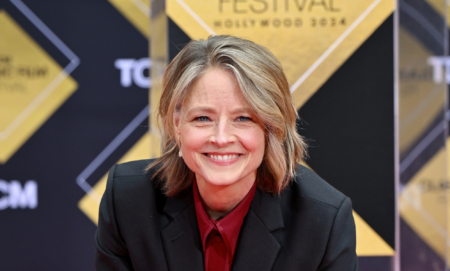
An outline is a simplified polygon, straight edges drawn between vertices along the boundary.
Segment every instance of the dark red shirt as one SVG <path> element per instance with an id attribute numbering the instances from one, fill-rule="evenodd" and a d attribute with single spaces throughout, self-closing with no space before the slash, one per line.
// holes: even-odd
<path id="1" fill-rule="evenodd" d="M 198 189 L 196 182 L 194 180 L 193 190 L 196 214 L 200 233 L 203 250 L 205 271 L 229 271 L 233 260 L 240 231 L 243 221 L 248 211 L 255 194 L 256 188 L 256 182 L 241 202 L 226 216 L 216 221 L 208 216 L 204 208 Z"/>

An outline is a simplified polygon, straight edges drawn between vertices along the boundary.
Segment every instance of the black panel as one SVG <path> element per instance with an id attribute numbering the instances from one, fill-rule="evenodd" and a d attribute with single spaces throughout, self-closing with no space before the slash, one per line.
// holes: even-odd
<path id="1" fill-rule="evenodd" d="M 393 257 L 385 256 L 382 257 L 378 256 L 372 256 L 368 257 L 358 257 L 359 269 L 361 271 L 384 271 L 393 270 L 392 266 L 394 261 Z"/>
<path id="2" fill-rule="evenodd" d="M 299 111 L 302 120 L 299 124 L 299 132 L 307 138 L 310 146 L 309 150 L 310 158 L 306 161 L 317 173 L 334 186 L 352 199 L 354 209 L 390 246 L 394 248 L 394 227 L 395 223 L 394 202 L 394 127 L 393 36 L 393 16 L 390 16 L 373 34 L 333 75 L 312 97 Z"/>

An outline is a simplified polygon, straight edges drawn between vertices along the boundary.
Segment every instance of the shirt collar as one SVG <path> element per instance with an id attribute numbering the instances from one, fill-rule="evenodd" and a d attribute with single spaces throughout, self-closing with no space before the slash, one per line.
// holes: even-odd
<path id="1" fill-rule="evenodd" d="M 229 214 L 217 221 L 210 218 L 205 211 L 199 191 L 195 180 L 194 179 L 193 191 L 196 214 L 202 243 L 203 251 L 205 254 L 206 241 L 209 234 L 213 229 L 217 229 L 221 235 L 231 259 L 233 259 L 236 249 L 237 242 L 242 224 L 245 217 L 248 212 L 251 203 L 254 197 L 256 189 L 256 181 L 250 190 L 244 198 Z"/>

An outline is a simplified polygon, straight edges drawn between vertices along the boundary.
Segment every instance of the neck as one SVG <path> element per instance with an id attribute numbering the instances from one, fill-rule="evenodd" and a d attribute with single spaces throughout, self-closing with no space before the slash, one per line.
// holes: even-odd
<path id="1" fill-rule="evenodd" d="M 255 181 L 255 178 L 248 180 L 242 180 L 238 182 L 231 185 L 219 186 L 214 185 L 200 178 L 196 178 L 200 196 L 201 196 L 205 209 L 210 218 L 217 220 L 225 216 L 233 210 L 244 198 L 248 193 L 252 187 Z"/>

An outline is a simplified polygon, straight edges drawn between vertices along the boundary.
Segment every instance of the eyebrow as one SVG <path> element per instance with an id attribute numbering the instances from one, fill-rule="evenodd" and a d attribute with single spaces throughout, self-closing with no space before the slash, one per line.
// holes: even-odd
<path id="1" fill-rule="evenodd" d="M 215 111 L 216 110 L 212 107 L 200 106 L 199 107 L 195 107 L 189 110 L 188 113 L 189 114 L 191 114 L 193 112 L 200 112 L 198 111 L 203 112 L 214 113 Z"/>
<path id="2" fill-rule="evenodd" d="M 188 111 L 187 113 L 190 114 L 193 112 L 200 112 L 215 113 L 216 111 L 214 107 L 200 106 L 199 107 L 195 107 Z M 254 111 L 249 107 L 241 107 L 231 111 L 230 113 L 234 114 L 241 113 L 250 113 Z"/>
<path id="3" fill-rule="evenodd" d="M 240 107 L 242 108 L 238 108 L 230 112 L 234 114 L 239 113 L 251 113 L 254 111 L 251 108 L 247 107 Z"/>

